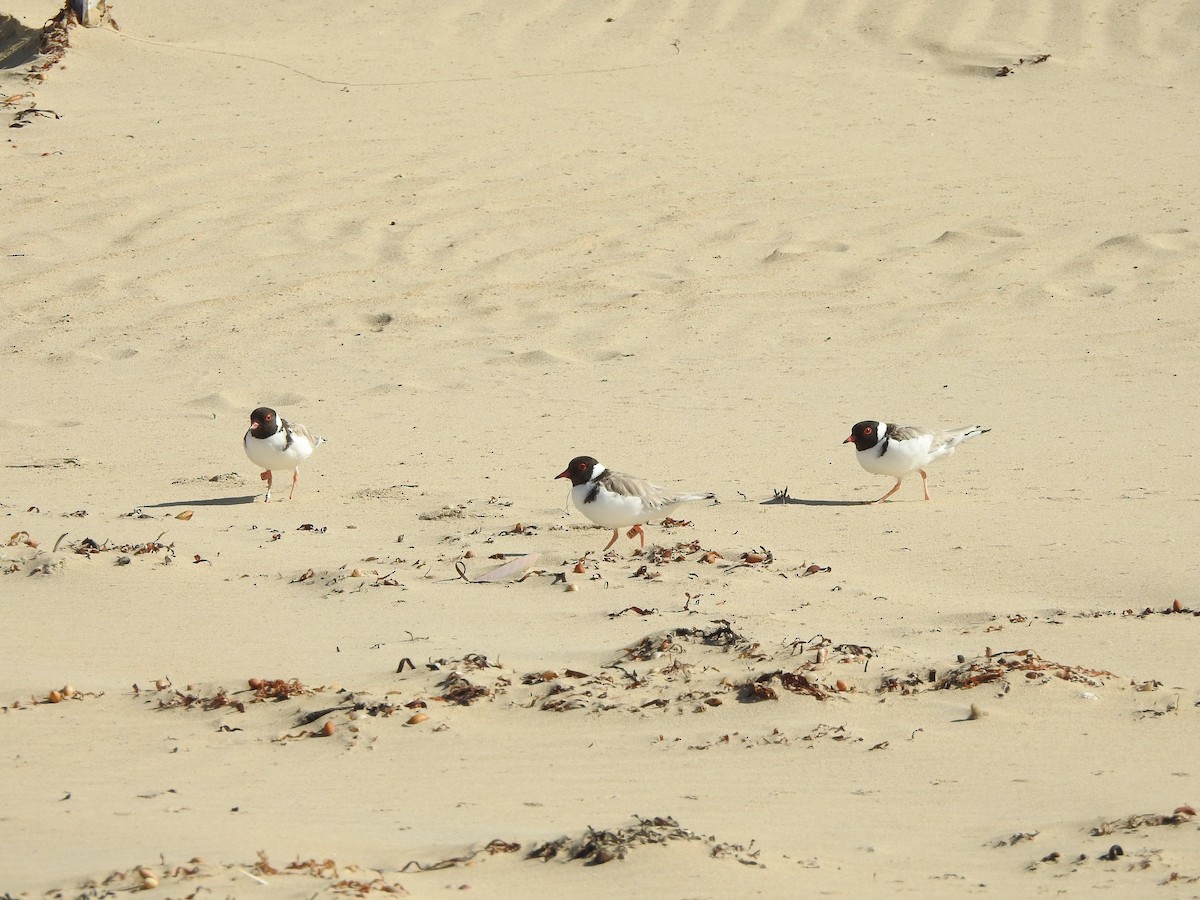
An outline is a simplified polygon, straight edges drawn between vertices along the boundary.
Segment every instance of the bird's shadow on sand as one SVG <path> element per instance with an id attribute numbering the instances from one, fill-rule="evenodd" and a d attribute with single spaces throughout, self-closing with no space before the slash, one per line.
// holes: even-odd
<path id="1" fill-rule="evenodd" d="M 761 501 L 760 505 L 799 505 L 823 507 L 849 507 L 865 505 L 870 505 L 872 501 L 849 500 L 813 499 L 791 497 L 786 488 L 781 491 L 776 490 L 773 497 L 769 500 Z"/>
<path id="2" fill-rule="evenodd" d="M 139 508 L 148 509 L 182 507 L 203 506 L 226 506 L 250 504 L 258 500 L 261 495 L 257 494 L 242 496 L 212 498 L 165 502 L 153 504 L 144 504 Z"/>

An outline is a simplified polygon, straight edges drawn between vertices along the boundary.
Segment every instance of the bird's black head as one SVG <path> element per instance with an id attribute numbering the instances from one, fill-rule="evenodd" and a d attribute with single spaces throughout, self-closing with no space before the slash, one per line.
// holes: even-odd
<path id="1" fill-rule="evenodd" d="M 851 434 L 843 443 L 853 443 L 858 451 L 872 449 L 882 438 L 883 424 L 877 421 L 860 421 L 853 426 Z"/>
<path id="2" fill-rule="evenodd" d="M 586 483 L 591 480 L 593 472 L 598 463 L 595 458 L 588 456 L 580 456 L 571 460 L 566 469 L 555 478 L 569 478 L 573 485 L 577 486 Z"/>
<path id="3" fill-rule="evenodd" d="M 278 416 L 273 409 L 265 407 L 259 407 L 250 414 L 250 430 L 255 437 L 262 439 L 270 437 L 278 431 L 280 426 Z"/>

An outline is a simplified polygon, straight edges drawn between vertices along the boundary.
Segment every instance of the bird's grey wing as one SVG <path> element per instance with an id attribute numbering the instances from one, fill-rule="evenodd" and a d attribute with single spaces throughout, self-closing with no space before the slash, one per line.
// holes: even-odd
<path id="1" fill-rule="evenodd" d="M 906 440 L 928 435 L 935 435 L 938 433 L 933 430 L 922 426 L 889 424 L 885 436 L 888 438 L 898 440 Z"/>
<path id="2" fill-rule="evenodd" d="M 665 489 L 656 485 L 645 479 L 610 470 L 606 470 L 597 480 L 613 493 L 640 498 L 648 506 L 654 508 L 660 507 L 674 499 L 673 495 Z"/>
<path id="3" fill-rule="evenodd" d="M 293 436 L 297 435 L 308 440 L 311 446 L 315 447 L 322 439 L 313 435 L 305 425 L 297 423 L 292 423 L 284 419 L 280 419 L 285 431 L 286 438 L 285 443 L 285 449 L 290 447 L 293 441 Z"/>

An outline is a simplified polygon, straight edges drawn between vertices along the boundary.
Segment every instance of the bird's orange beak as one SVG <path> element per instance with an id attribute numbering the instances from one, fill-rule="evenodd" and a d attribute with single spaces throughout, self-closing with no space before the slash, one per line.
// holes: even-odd
<path id="1" fill-rule="evenodd" d="M 563 478 L 569 478 L 570 476 L 569 470 L 565 470 L 557 476 L 555 476 L 555 480 Z"/>
<path id="2" fill-rule="evenodd" d="M 843 441 L 843 444 L 848 443 L 855 443 L 855 439 L 853 435 L 852 435 Z"/>

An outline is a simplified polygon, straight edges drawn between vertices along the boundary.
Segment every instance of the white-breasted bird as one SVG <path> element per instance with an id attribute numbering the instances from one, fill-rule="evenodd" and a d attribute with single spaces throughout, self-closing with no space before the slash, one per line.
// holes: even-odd
<path id="1" fill-rule="evenodd" d="M 571 497 L 577 509 L 595 524 L 614 530 L 612 537 L 603 550 L 607 551 L 617 541 L 620 528 L 629 527 L 627 538 L 639 535 L 641 547 L 645 547 L 645 532 L 641 526 L 652 519 L 665 518 L 683 503 L 716 498 L 712 492 L 676 492 L 660 487 L 645 479 L 613 471 L 591 456 L 578 456 L 555 478 L 569 478 L 572 484 Z"/>
<path id="2" fill-rule="evenodd" d="M 928 491 L 926 467 L 933 462 L 953 453 L 960 443 L 992 430 L 978 425 L 954 429 L 938 430 L 916 426 L 892 424 L 871 420 L 855 423 L 850 436 L 843 442 L 855 445 L 857 460 L 865 470 L 873 474 L 887 475 L 896 479 L 896 484 L 874 503 L 881 503 L 893 495 L 900 487 L 904 478 L 916 471 L 921 475 L 925 501 L 931 499 Z"/>
<path id="3" fill-rule="evenodd" d="M 293 423 L 278 416 L 274 409 L 260 406 L 250 414 L 251 423 L 244 437 L 244 447 L 247 457 L 256 465 L 264 469 L 259 477 L 268 484 L 264 502 L 270 502 L 273 470 L 292 470 L 292 483 L 288 499 L 293 499 L 299 475 L 298 466 L 311 456 L 316 447 L 324 442 L 324 438 L 312 434 L 304 425 Z"/>

